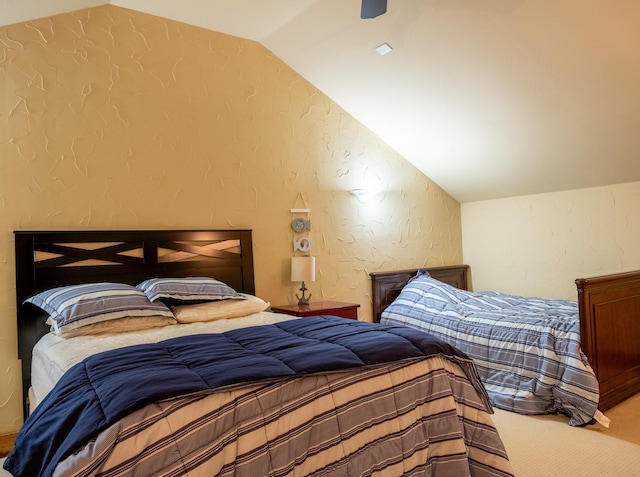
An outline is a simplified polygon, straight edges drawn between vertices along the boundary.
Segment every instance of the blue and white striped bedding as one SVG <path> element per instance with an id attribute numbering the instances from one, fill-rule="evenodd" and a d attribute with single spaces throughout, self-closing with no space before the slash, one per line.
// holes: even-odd
<path id="1" fill-rule="evenodd" d="M 594 373 L 580 347 L 580 328 L 577 302 L 565 300 L 550 300 L 509 295 L 492 292 L 473 292 L 461 290 L 434 279 L 420 272 L 417 277 L 407 284 L 393 303 L 382 314 L 380 323 L 406 326 L 426 331 L 451 344 L 473 359 L 494 406 L 523 414 L 563 413 L 570 417 L 569 424 L 575 426 L 590 423 L 596 414 L 599 397 L 599 385 Z"/>

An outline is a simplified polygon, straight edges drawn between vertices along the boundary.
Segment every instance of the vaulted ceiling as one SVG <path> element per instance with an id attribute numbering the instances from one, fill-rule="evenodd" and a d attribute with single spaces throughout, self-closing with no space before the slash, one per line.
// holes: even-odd
<path id="1" fill-rule="evenodd" d="M 389 0 L 387 13 L 374 19 L 360 20 L 360 0 L 55 0 L 0 0 L 0 24 L 4 25 L 105 4 L 111 4 L 258 41 L 379 136 L 460 202 L 474 201 L 640 181 L 640 0 Z M 374 48 L 386 42 L 394 49 L 383 56 Z"/>

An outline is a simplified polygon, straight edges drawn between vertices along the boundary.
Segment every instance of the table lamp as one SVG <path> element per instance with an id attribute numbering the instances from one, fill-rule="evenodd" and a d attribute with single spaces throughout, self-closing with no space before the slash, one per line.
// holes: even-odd
<path id="1" fill-rule="evenodd" d="M 292 257 L 291 264 L 291 282 L 301 282 L 301 286 L 300 290 L 303 296 L 299 297 L 296 293 L 296 297 L 298 300 L 298 305 L 309 305 L 309 301 L 312 295 L 305 296 L 306 289 L 305 282 L 311 282 L 315 281 L 315 257 L 309 256 L 302 256 L 298 257 Z"/>

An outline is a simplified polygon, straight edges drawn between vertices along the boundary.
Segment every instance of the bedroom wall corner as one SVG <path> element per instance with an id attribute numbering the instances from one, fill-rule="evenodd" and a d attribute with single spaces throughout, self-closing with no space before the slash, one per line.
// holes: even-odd
<path id="1" fill-rule="evenodd" d="M 474 290 L 492 290 L 521 295 L 577 300 L 575 279 L 640 269 L 640 217 L 636 211 L 640 200 L 640 182 L 609 186 L 462 204 L 463 252 L 466 261 L 471 267 Z"/>
<path id="2" fill-rule="evenodd" d="M 462 263 L 462 242 L 460 204 L 259 43 L 108 5 L 0 28 L 5 57 L 0 64 L 0 281 L 0 434 L 15 431 L 21 423 L 20 368 L 17 357 L 13 230 L 252 228 L 253 232 L 257 295 L 274 304 L 292 303 L 299 284 L 288 281 L 289 259 L 293 254 L 290 210 L 300 192 L 312 213 L 312 252 L 317 258 L 316 282 L 308 284 L 314 300 L 337 300 L 361 303 L 360 319 L 371 320 L 371 305 L 369 272 Z M 384 191 L 368 204 L 361 204 L 349 191 L 371 184 Z"/>

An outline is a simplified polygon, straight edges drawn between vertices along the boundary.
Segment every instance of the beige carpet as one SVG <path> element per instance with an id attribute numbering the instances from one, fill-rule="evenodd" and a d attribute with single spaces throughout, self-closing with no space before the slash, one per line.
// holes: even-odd
<path id="1" fill-rule="evenodd" d="M 606 416 L 612 421 L 608 430 L 598 424 L 576 429 L 567 425 L 567 418 L 555 415 L 541 416 L 523 416 L 505 411 L 497 410 L 493 418 L 507 449 L 516 477 L 640 477 L 640 393 L 607 412 Z M 1 469 L 2 460 L 0 458 L 0 477 L 10 476 Z"/>
<path id="2" fill-rule="evenodd" d="M 567 418 L 557 415 L 535 416 L 523 416 L 509 412 L 497 410 L 493 418 L 507 450 L 516 477 L 640 477 L 640 393 L 605 413 L 611 421 L 609 429 L 597 424 L 581 428 L 567 426 Z"/>

